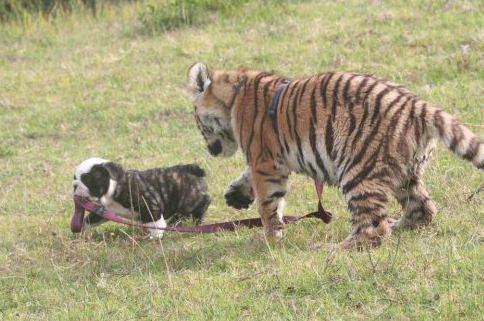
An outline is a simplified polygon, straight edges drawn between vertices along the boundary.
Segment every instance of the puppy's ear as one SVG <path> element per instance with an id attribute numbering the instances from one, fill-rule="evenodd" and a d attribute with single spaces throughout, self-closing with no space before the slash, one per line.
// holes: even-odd
<path id="1" fill-rule="evenodd" d="M 120 181 L 124 174 L 124 170 L 122 166 L 119 164 L 118 164 L 111 162 L 107 162 L 102 164 L 103 168 L 109 173 L 109 177 L 114 180 L 116 181 Z"/>
<path id="2" fill-rule="evenodd" d="M 101 165 L 100 164 L 92 166 L 91 170 L 87 173 L 82 174 L 80 179 L 88 188 L 92 196 L 100 197 L 108 191 L 109 187 L 109 183 L 110 176 L 108 171 Z"/>
<path id="3" fill-rule="evenodd" d="M 211 83 L 211 75 L 207 66 L 203 63 L 198 62 L 189 68 L 188 75 L 188 89 L 190 98 L 193 104 L 200 100 L 203 96 L 205 91 Z"/>

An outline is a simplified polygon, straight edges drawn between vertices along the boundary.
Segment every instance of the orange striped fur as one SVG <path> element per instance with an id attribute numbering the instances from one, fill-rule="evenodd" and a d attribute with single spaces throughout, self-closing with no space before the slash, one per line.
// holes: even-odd
<path id="1" fill-rule="evenodd" d="M 272 128 L 268 109 L 277 90 L 284 78 L 271 73 L 243 70 L 210 72 L 205 64 L 197 63 L 189 69 L 189 95 L 195 106 L 195 118 L 211 153 L 216 156 L 232 156 L 239 146 L 245 155 L 248 169 L 230 185 L 225 197 L 228 205 L 238 208 L 247 208 L 256 198 L 259 212 L 268 236 L 280 236 L 284 227 L 281 219 L 287 180 L 291 172 L 303 173 L 321 182 L 339 186 L 345 196 L 352 218 L 352 232 L 340 246 L 348 248 L 379 244 L 382 238 L 391 234 L 392 229 L 429 224 L 437 211 L 427 192 L 422 177 L 423 167 L 428 159 L 436 139 L 440 140 L 451 150 L 480 169 L 484 169 L 484 144 L 468 129 L 447 113 L 414 95 L 402 87 L 375 76 L 350 73 L 326 73 L 303 79 L 292 80 L 282 94 L 278 104 L 277 117 L 279 136 Z M 399 222 L 387 217 L 389 200 L 393 194 L 405 210 Z"/>

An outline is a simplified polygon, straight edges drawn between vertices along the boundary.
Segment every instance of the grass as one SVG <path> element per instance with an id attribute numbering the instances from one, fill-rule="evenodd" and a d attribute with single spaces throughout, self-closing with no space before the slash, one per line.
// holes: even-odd
<path id="1" fill-rule="evenodd" d="M 242 5 L 247 4 L 250 0 L 169 0 L 167 1 L 154 1 L 146 5 L 146 10 L 141 12 L 139 16 L 140 20 L 146 29 L 153 31 L 177 29 L 181 26 L 188 25 L 199 25 L 210 20 L 216 14 L 227 14 L 232 13 L 238 9 Z M 266 4 L 270 4 L 268 0 L 258 0 Z"/>
<path id="2" fill-rule="evenodd" d="M 482 181 L 483 175 L 441 147 L 425 174 L 428 187 L 438 206 L 438 217 L 429 228 L 398 232 L 379 248 L 371 251 L 331 253 L 307 251 L 312 242 L 336 243 L 349 233 L 349 216 L 339 190 L 326 188 L 323 202 L 337 216 L 330 226 L 308 220 L 289 227 L 284 241 L 269 245 L 251 241 L 257 231 L 241 229 L 236 232 L 201 236 L 170 233 L 160 242 L 139 242 L 134 239 L 143 232 L 109 223 L 82 236 L 70 234 L 69 224 L 72 213 L 71 180 L 75 165 L 90 156 L 101 156 L 140 169 L 198 161 L 207 171 L 212 200 L 206 223 L 258 215 L 255 209 L 240 212 L 226 207 L 222 196 L 226 186 L 245 168 L 241 153 L 230 159 L 210 158 L 197 130 L 185 92 L 187 68 L 197 60 L 218 68 L 237 68 L 241 66 L 277 72 L 289 76 L 307 75 L 328 70 L 347 70 L 378 74 L 401 84 L 458 117 L 482 138 L 484 134 L 482 105 L 484 70 L 484 7 L 481 1 L 308 1 L 266 6 L 254 1 L 240 7 L 234 14 L 217 16 L 207 22 L 170 31 L 147 30 L 138 17 L 146 8 L 145 3 L 130 3 L 116 7 L 106 7 L 99 18 L 75 13 L 49 21 L 38 19 L 22 24 L 9 23 L 0 26 L 0 199 L 0 320 L 187 320 L 293 320 L 482 320 L 484 316 L 484 214 L 482 194 L 469 203 L 465 199 Z M 304 213 L 316 209 L 316 196 L 309 178 L 292 175 L 286 213 Z M 396 218 L 402 213 L 394 203 L 390 214 Z"/>

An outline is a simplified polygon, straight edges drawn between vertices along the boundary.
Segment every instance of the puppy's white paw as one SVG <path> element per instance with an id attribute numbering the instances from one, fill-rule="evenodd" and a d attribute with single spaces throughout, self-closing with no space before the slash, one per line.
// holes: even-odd
<path id="1" fill-rule="evenodd" d="M 148 228 L 147 230 L 149 231 L 149 238 L 152 239 L 160 239 L 163 237 L 164 233 L 164 231 L 159 229 L 152 229 Z M 157 221 L 146 224 L 147 225 L 151 227 L 159 228 L 163 228 L 167 227 L 166 221 L 165 221 L 163 217 Z"/>

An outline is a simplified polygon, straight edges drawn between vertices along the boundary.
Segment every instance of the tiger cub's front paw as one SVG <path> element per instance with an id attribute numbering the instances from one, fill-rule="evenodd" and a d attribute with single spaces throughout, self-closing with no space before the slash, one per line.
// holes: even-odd
<path id="1" fill-rule="evenodd" d="M 225 196 L 226 203 L 227 205 L 236 209 L 245 209 L 249 208 L 254 201 L 253 191 L 251 187 L 246 187 L 242 185 L 234 186 L 235 185 L 230 185 L 224 196 Z"/>

